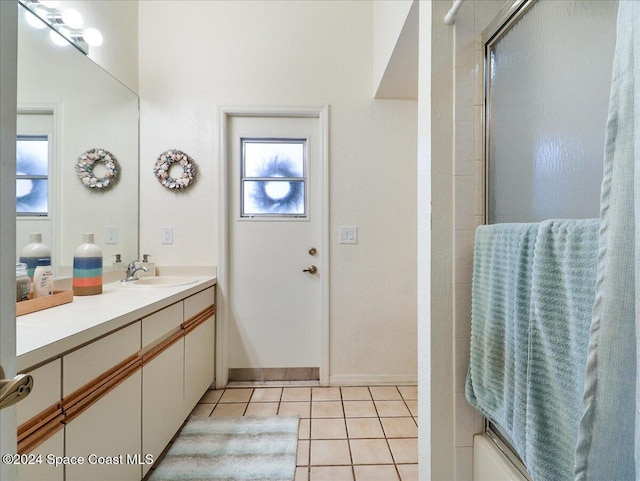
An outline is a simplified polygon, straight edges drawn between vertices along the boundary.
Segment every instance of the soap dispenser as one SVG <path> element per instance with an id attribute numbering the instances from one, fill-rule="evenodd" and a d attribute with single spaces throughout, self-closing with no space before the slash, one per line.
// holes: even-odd
<path id="1" fill-rule="evenodd" d="M 136 264 L 138 268 L 146 267 L 148 271 L 141 270 L 137 272 L 138 277 L 155 276 L 156 272 L 155 263 L 149 261 L 149 257 L 152 255 L 147 254 L 143 254 L 142 262 Z"/>
<path id="2" fill-rule="evenodd" d="M 121 254 L 115 254 L 110 257 L 115 257 L 115 259 L 112 264 L 113 269 L 116 270 L 121 270 L 125 268 L 121 258 Z"/>

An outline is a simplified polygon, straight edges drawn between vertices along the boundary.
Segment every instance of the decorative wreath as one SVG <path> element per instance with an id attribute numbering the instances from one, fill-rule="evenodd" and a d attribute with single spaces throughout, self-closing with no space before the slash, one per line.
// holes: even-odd
<path id="1" fill-rule="evenodd" d="M 87 151 L 79 157 L 75 166 L 76 173 L 84 185 L 93 189 L 107 189 L 115 183 L 118 177 L 120 167 L 115 156 L 105 149 L 94 148 Z M 106 174 L 100 178 L 96 177 L 93 173 L 94 166 L 98 162 L 102 163 L 106 169 Z"/>
<path id="2" fill-rule="evenodd" d="M 192 185 L 195 179 L 196 167 L 192 158 L 185 153 L 177 149 L 173 149 L 164 152 L 159 156 L 154 167 L 154 174 L 163 186 L 169 189 L 176 190 L 182 190 Z M 180 177 L 174 178 L 169 175 L 169 170 L 173 164 L 179 164 L 182 168 L 182 173 Z"/>

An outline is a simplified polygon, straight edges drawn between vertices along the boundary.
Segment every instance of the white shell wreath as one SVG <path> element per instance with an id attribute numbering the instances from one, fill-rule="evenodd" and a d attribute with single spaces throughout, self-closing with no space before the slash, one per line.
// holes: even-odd
<path id="1" fill-rule="evenodd" d="M 185 153 L 177 149 L 173 149 L 163 152 L 157 159 L 154 169 L 154 174 L 163 186 L 172 190 L 183 190 L 190 186 L 195 181 L 196 167 L 192 158 Z M 183 170 L 180 176 L 176 178 L 170 176 L 169 172 L 173 164 L 179 165 Z"/>
<path id="2" fill-rule="evenodd" d="M 90 188 L 99 190 L 108 188 L 116 182 L 120 169 L 120 167 L 115 156 L 105 149 L 94 148 L 87 151 L 79 157 L 75 166 L 76 173 L 84 185 Z M 106 174 L 102 177 L 96 177 L 93 172 L 96 163 L 102 163 L 106 169 Z"/>

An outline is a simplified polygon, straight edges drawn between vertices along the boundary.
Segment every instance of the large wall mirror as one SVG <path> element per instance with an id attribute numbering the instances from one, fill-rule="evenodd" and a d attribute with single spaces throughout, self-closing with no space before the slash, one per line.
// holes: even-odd
<path id="1" fill-rule="evenodd" d="M 24 143 L 18 154 L 17 169 L 19 175 L 33 174 L 27 182 L 17 182 L 17 236 L 17 255 L 29 241 L 30 233 L 41 232 L 44 243 L 52 250 L 52 262 L 58 275 L 70 275 L 74 249 L 82 242 L 82 233 L 93 232 L 97 243 L 103 250 L 105 268 L 111 266 L 116 254 L 120 254 L 125 262 L 136 259 L 138 254 L 138 145 L 139 99 L 134 93 L 69 43 L 63 46 L 54 45 L 50 38 L 51 27 L 34 28 L 26 20 L 27 10 L 20 4 L 18 50 L 18 140 Z M 120 166 L 117 182 L 104 190 L 86 187 L 76 173 L 75 166 L 81 154 L 95 148 L 104 149 L 113 154 Z M 103 163 L 97 163 L 92 174 L 102 178 L 106 171 Z"/>

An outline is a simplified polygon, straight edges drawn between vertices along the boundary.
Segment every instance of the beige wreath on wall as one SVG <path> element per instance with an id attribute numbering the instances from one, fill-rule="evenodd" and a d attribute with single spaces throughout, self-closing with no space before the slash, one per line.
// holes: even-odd
<path id="1" fill-rule="evenodd" d="M 191 186 L 195 180 L 196 168 L 194 161 L 188 154 L 176 149 L 171 149 L 160 154 L 154 167 L 154 173 L 156 177 L 162 185 L 171 190 L 183 190 Z M 169 171 L 180 171 L 181 167 L 181 173 L 173 177 Z"/>
<path id="2" fill-rule="evenodd" d="M 120 170 L 118 162 L 114 155 L 105 149 L 93 148 L 80 155 L 76 163 L 75 168 L 77 175 L 84 185 L 92 189 L 101 190 L 109 188 L 117 181 Z M 105 176 L 97 177 L 94 173 L 94 166 L 102 164 L 106 170 Z"/>

